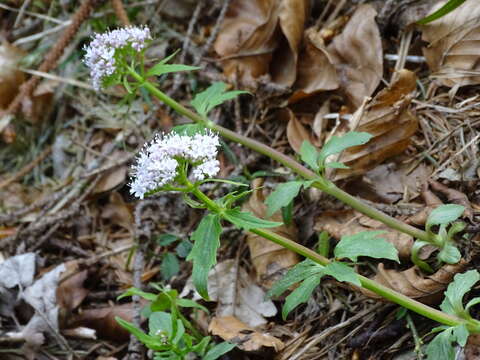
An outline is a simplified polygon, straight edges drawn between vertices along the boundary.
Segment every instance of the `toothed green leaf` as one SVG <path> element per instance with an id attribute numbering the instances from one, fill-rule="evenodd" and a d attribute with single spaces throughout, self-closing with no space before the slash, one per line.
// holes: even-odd
<path id="1" fill-rule="evenodd" d="M 353 235 L 347 236 L 343 236 L 337 245 L 334 250 L 334 254 L 337 259 L 348 258 L 355 262 L 359 256 L 366 256 L 374 258 L 395 260 L 394 261 L 399 262 L 398 256 L 398 252 L 393 245 L 382 238 L 377 237 L 385 231 L 364 231 Z"/>
<path id="2" fill-rule="evenodd" d="M 209 87 L 205 90 L 195 95 L 194 99 L 191 101 L 191 105 L 195 108 L 198 113 L 206 117 L 210 111 L 215 107 L 221 104 L 226 101 L 230 100 L 238 96 L 238 95 L 247 93 L 249 92 L 243 91 L 226 91 L 227 87 L 226 83 L 219 82 L 215 82 Z"/>

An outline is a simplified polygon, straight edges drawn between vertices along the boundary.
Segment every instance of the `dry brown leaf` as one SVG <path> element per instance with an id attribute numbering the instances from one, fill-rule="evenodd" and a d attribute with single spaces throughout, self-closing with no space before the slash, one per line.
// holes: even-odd
<path id="1" fill-rule="evenodd" d="M 40 83 L 33 93 L 31 97 L 25 97 L 22 102 L 22 111 L 26 116 L 27 119 L 32 123 L 37 123 L 43 121 L 50 112 L 53 105 L 53 99 L 55 91 L 59 84 L 59 82 L 55 80 L 46 79 L 40 82 Z"/>
<path id="2" fill-rule="evenodd" d="M 480 8 L 477 0 L 467 0 L 463 4 L 453 11 L 437 20 L 426 25 L 422 26 L 422 39 L 430 44 L 424 50 L 424 54 L 428 64 L 433 73 L 432 75 L 437 78 L 441 85 L 452 87 L 476 84 L 480 84 L 480 25 L 479 21 L 480 17 Z M 437 10 L 446 3 L 446 0 L 436 4 L 431 10 L 432 13 Z"/>
<path id="3" fill-rule="evenodd" d="M 26 54 L 20 49 L 5 42 L 0 46 L 0 108 L 6 108 L 17 94 L 20 86 L 25 80 L 25 74 L 16 68 L 19 62 Z"/>
<path id="4" fill-rule="evenodd" d="M 216 316 L 221 317 L 230 316 L 234 316 L 249 326 L 256 327 L 267 323 L 266 317 L 271 317 L 277 315 L 277 310 L 272 301 L 267 298 L 264 290 L 255 283 L 244 268 L 239 266 L 237 261 L 233 259 L 229 259 L 218 264 L 208 273 L 208 292 L 210 300 L 219 302 L 216 309 Z M 189 293 L 194 292 L 193 300 L 200 300 L 201 296 L 196 292 L 191 277 L 181 293 L 181 297 L 186 297 Z"/>
<path id="5" fill-rule="evenodd" d="M 305 31 L 305 45 L 299 57 L 297 80 L 294 85 L 294 94 L 290 97 L 289 102 L 292 103 L 321 91 L 332 90 L 337 89 L 339 85 L 339 79 L 335 68 L 332 61 L 331 57 L 325 47 L 323 38 L 320 31 L 311 28 Z"/>
<path id="6" fill-rule="evenodd" d="M 296 79 L 297 75 L 297 65 L 299 48 L 303 37 L 304 28 L 309 12 L 309 2 L 304 0 L 281 0 L 279 14 L 279 24 L 286 41 L 281 42 L 278 49 L 275 51 L 271 67 L 272 80 L 276 83 L 286 86 L 292 86 Z"/>
<path id="7" fill-rule="evenodd" d="M 132 232 L 133 234 L 134 225 L 133 208 L 126 203 L 121 195 L 116 190 L 109 195 L 109 203 L 105 206 L 102 209 L 101 217 L 108 220 L 112 223 L 122 227 Z"/>
<path id="8" fill-rule="evenodd" d="M 215 51 L 223 58 L 222 63 L 224 73 L 229 77 L 234 77 L 238 74 L 240 79 L 247 82 L 267 73 L 269 69 L 269 65 L 273 52 L 277 46 L 278 38 L 275 34 L 277 28 L 278 20 L 279 6 L 278 1 L 274 0 L 258 1 L 260 0 L 233 0 L 229 6 L 219 34 L 215 42 L 214 47 Z"/>
<path id="9" fill-rule="evenodd" d="M 126 179 L 127 175 L 127 171 L 128 169 L 126 165 L 122 165 L 109 170 L 103 174 L 98 182 L 95 187 L 93 192 L 94 194 L 103 193 L 111 190 L 124 183 Z M 114 153 L 113 158 L 119 159 L 125 156 L 123 152 L 119 151 Z"/>
<path id="10" fill-rule="evenodd" d="M 407 296 L 426 304 L 436 304 L 443 298 L 443 294 L 448 284 L 452 281 L 455 274 L 464 270 L 467 264 L 463 258 L 459 263 L 451 265 L 445 265 L 432 275 L 426 276 L 415 266 L 404 271 L 392 270 L 386 269 L 383 264 L 378 264 L 378 272 L 373 279 L 375 281 Z M 382 299 L 380 296 L 367 290 L 361 289 L 368 296 L 377 299 Z"/>
<path id="11" fill-rule="evenodd" d="M 468 338 L 468 340 L 464 350 L 465 354 L 465 360 L 476 360 L 480 359 L 480 334 L 471 334 Z"/>
<path id="12" fill-rule="evenodd" d="M 224 73 L 229 77 L 233 78 L 237 76 L 244 82 L 248 83 L 262 75 L 270 74 L 273 81 L 284 86 L 291 86 L 296 78 L 298 54 L 303 35 L 303 31 L 309 12 L 309 2 L 305 0 L 233 0 L 229 7 L 220 32 L 214 46 L 215 50 L 221 57 Z"/>
<path id="13" fill-rule="evenodd" d="M 409 172 L 411 166 L 407 164 L 399 164 L 392 162 L 386 164 L 382 164 L 367 172 L 362 178 L 362 182 L 353 181 L 351 185 L 352 190 L 358 195 L 365 199 L 377 202 L 386 203 L 395 203 L 403 198 L 407 201 L 418 196 L 421 192 L 423 184 L 427 183 L 429 177 L 432 172 L 432 168 L 422 163 L 416 167 L 414 171 Z"/>
<path id="14" fill-rule="evenodd" d="M 341 34 L 334 38 L 333 42 L 327 47 L 328 51 L 331 55 L 339 76 L 340 82 L 340 87 L 345 93 L 355 108 L 359 107 L 365 98 L 371 95 L 378 85 L 383 75 L 383 50 L 379 30 L 375 20 L 376 12 L 371 5 L 365 4 L 359 6 L 346 26 Z"/>
<path id="15" fill-rule="evenodd" d="M 235 317 L 231 316 L 224 317 L 214 317 L 209 325 L 209 331 L 214 335 L 220 336 L 224 340 L 236 343 L 239 348 L 244 351 L 257 351 L 265 347 L 272 348 L 277 352 L 282 350 L 285 346 L 282 341 L 270 335 L 258 331 L 242 322 Z"/>
<path id="16" fill-rule="evenodd" d="M 411 137 L 417 129 L 418 125 L 417 118 L 407 109 L 410 103 L 416 86 L 416 77 L 413 72 L 406 70 L 401 70 L 392 85 L 378 93 L 372 101 L 368 104 L 358 120 L 358 126 L 353 125 L 351 130 L 370 133 L 373 137 L 367 144 L 347 149 L 342 154 L 339 160 L 349 166 L 349 169 L 341 169 L 336 172 L 335 180 L 342 179 L 350 176 L 363 174 L 388 158 L 403 153 L 410 143 Z"/>
<path id="17" fill-rule="evenodd" d="M 433 192 L 429 190 L 428 184 L 425 184 L 423 189 L 421 195 L 424 200 L 426 206 L 417 213 L 407 219 L 406 222 L 409 224 L 417 225 L 421 226 L 425 225 L 427 218 L 431 211 L 443 203 Z"/>
<path id="18" fill-rule="evenodd" d="M 305 127 L 297 118 L 293 112 L 289 108 L 286 108 L 279 110 L 278 115 L 280 118 L 284 118 L 288 121 L 286 133 L 290 145 L 295 152 L 299 153 L 302 144 L 305 140 L 315 145 L 316 142 L 311 133 Z"/>
<path id="19" fill-rule="evenodd" d="M 80 314 L 72 316 L 69 320 L 69 327 L 85 327 L 95 329 L 98 337 L 103 339 L 112 340 L 120 342 L 129 340 L 129 332 L 119 325 L 119 324 L 114 318 L 118 316 L 127 321 L 131 322 L 135 313 L 135 310 L 132 303 L 127 303 L 129 304 L 117 305 L 112 307 L 98 308 L 83 310 Z"/>
<path id="20" fill-rule="evenodd" d="M 251 259 L 255 269 L 257 278 L 257 282 L 266 288 L 270 288 L 284 273 L 287 270 L 299 262 L 299 258 L 297 254 L 257 235 L 250 233 L 247 236 L 247 243 L 249 247 Z M 243 207 L 243 211 L 249 211 L 259 218 L 265 218 L 267 208 L 264 202 L 265 198 L 262 190 L 259 188 L 263 181 L 260 179 L 255 179 L 252 184 L 252 188 L 256 189 L 248 201 Z M 297 228 L 293 225 L 289 226 L 283 225 L 270 230 L 278 234 L 293 240 L 297 239 Z M 267 220 L 283 222 L 281 214 L 277 213 Z"/>
<path id="21" fill-rule="evenodd" d="M 61 309 L 67 312 L 69 312 L 73 310 L 79 306 L 88 294 L 90 292 L 82 285 L 88 276 L 88 270 L 84 270 L 79 272 L 74 273 L 65 278 L 65 272 L 63 276 L 66 280 L 61 280 L 56 292 L 57 302 Z"/>
<path id="22" fill-rule="evenodd" d="M 336 211 L 325 212 L 319 217 L 316 220 L 314 229 L 317 231 L 326 231 L 334 238 L 338 240 L 342 237 L 352 235 L 362 231 L 369 231 L 380 230 L 385 231 L 377 237 L 385 239 L 395 247 L 399 253 L 399 257 L 405 259 L 410 258 L 411 249 L 413 242 L 413 238 L 409 235 L 392 230 L 380 222 L 369 218 L 359 213 L 352 210 Z"/>
<path id="23" fill-rule="evenodd" d="M 473 211 L 472 206 L 467 196 L 463 193 L 457 190 L 449 188 L 441 183 L 433 180 L 429 182 L 431 188 L 436 191 L 441 193 L 447 197 L 448 202 L 464 206 L 465 207 L 464 216 L 472 220 L 473 218 Z"/>

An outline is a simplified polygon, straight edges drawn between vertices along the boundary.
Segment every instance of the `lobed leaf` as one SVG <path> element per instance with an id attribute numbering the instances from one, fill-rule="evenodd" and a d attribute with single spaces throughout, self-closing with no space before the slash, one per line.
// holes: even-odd
<path id="1" fill-rule="evenodd" d="M 447 360 L 455 360 L 455 349 L 452 343 L 454 341 L 452 331 L 450 327 L 437 335 L 428 345 L 426 349 L 427 360 L 440 360 L 438 359 Z"/>
<path id="2" fill-rule="evenodd" d="M 378 238 L 377 235 L 384 233 L 384 231 L 364 231 L 353 235 L 343 236 L 335 248 L 334 251 L 335 258 L 339 259 L 346 258 L 356 262 L 359 256 L 365 256 L 382 259 L 383 258 L 393 260 L 399 263 L 398 252 L 393 245 L 382 238 Z"/>
<path id="3" fill-rule="evenodd" d="M 237 208 L 227 210 L 223 213 L 223 217 L 230 222 L 239 227 L 247 231 L 254 228 L 265 228 L 278 227 L 283 223 L 270 221 L 259 218 L 255 216 L 251 213 L 242 211 L 238 208 Z"/>
<path id="4" fill-rule="evenodd" d="M 168 252 L 163 255 L 162 263 L 161 261 L 160 269 L 161 275 L 164 280 L 168 280 L 179 273 L 180 269 L 180 266 L 179 261 L 176 255 L 172 253 Z"/>
<path id="5" fill-rule="evenodd" d="M 282 317 L 284 321 L 290 312 L 296 307 L 302 303 L 306 303 L 311 296 L 314 289 L 319 285 L 321 280 L 322 274 L 318 274 L 309 277 L 304 280 L 292 293 L 287 296 L 285 303 L 282 309 Z"/>
<path id="6" fill-rule="evenodd" d="M 328 141 L 325 144 L 321 150 L 318 158 L 318 162 L 323 166 L 325 166 L 325 161 L 328 156 L 339 153 L 348 148 L 351 147 L 365 144 L 372 138 L 371 134 L 364 132 L 349 132 L 344 135 L 340 137 L 334 136 Z"/>
<path id="7" fill-rule="evenodd" d="M 445 292 L 445 297 L 443 301 L 440 306 L 443 311 L 453 315 L 462 316 L 466 313 L 463 306 L 463 298 L 466 293 L 471 290 L 474 285 L 480 280 L 480 275 L 477 270 L 470 270 L 462 274 L 455 274 L 453 282 L 450 283 Z"/>
<path id="8" fill-rule="evenodd" d="M 323 271 L 323 266 L 317 264 L 312 261 L 307 259 L 299 263 L 290 269 L 288 271 L 279 281 L 275 282 L 272 288 L 268 291 L 267 296 L 272 297 L 278 296 L 283 293 L 294 284 L 299 282 L 309 277 L 321 274 Z"/>
<path id="9" fill-rule="evenodd" d="M 310 142 L 305 140 L 302 144 L 300 148 L 300 152 L 301 160 L 307 164 L 311 169 L 317 172 L 319 170 L 318 159 L 319 154 L 317 150 Z"/>
<path id="10" fill-rule="evenodd" d="M 201 69 L 200 67 L 184 65 L 180 64 L 161 64 L 159 63 L 147 71 L 146 75 L 147 77 L 154 76 L 159 76 L 164 74 L 169 73 L 184 71 L 192 71 L 196 70 Z"/>
<path id="11" fill-rule="evenodd" d="M 277 185 L 276 189 L 267 197 L 265 203 L 267 206 L 267 216 L 269 217 L 282 208 L 290 204 L 293 200 L 298 194 L 301 188 L 304 183 L 303 181 L 291 181 Z"/>
<path id="12" fill-rule="evenodd" d="M 123 298 L 135 295 L 139 296 L 149 301 L 155 301 L 157 297 L 158 296 L 152 293 L 145 292 L 137 288 L 133 287 L 132 287 L 117 297 L 117 301 Z"/>
<path id="13" fill-rule="evenodd" d="M 215 360 L 217 359 L 224 354 L 228 353 L 230 351 L 235 347 L 236 347 L 236 344 L 231 343 L 227 342 L 224 342 L 217 344 L 206 353 L 202 360 Z"/>
<path id="14" fill-rule="evenodd" d="M 202 92 L 196 94 L 194 98 L 191 102 L 191 104 L 195 109 L 198 113 L 206 117 L 211 110 L 215 107 L 221 104 L 226 101 L 230 100 L 241 94 L 248 93 L 247 91 L 226 91 L 227 87 L 225 83 L 220 82 L 216 82 Z"/>
<path id="15" fill-rule="evenodd" d="M 157 336 L 162 333 L 170 339 L 172 338 L 173 334 L 172 317 L 170 313 L 164 312 L 154 312 L 150 315 L 148 324 L 149 326 L 149 336 Z"/>
<path id="16" fill-rule="evenodd" d="M 337 280 L 341 282 L 349 282 L 358 286 L 361 286 L 361 284 L 357 274 L 349 265 L 337 261 L 333 261 L 326 265 L 323 271 L 324 275 L 329 275 L 333 277 Z"/>
<path id="17" fill-rule="evenodd" d="M 458 263 L 461 259 L 461 254 L 457 247 L 450 242 L 447 242 L 445 245 L 438 254 L 438 258 L 442 261 L 448 264 L 454 264 Z"/>
<path id="18" fill-rule="evenodd" d="M 191 238 L 194 242 L 193 248 L 186 259 L 193 262 L 192 278 L 196 289 L 203 298 L 208 299 L 208 274 L 210 270 L 216 263 L 216 254 L 220 244 L 220 236 L 222 229 L 219 216 L 215 214 L 207 214 L 202 220 L 192 235 Z"/>
<path id="19" fill-rule="evenodd" d="M 428 217 L 426 224 L 427 224 L 427 229 L 433 225 L 437 225 L 448 224 L 456 220 L 464 213 L 465 207 L 461 205 L 453 204 L 449 204 L 445 205 L 441 205 L 433 210 Z"/>

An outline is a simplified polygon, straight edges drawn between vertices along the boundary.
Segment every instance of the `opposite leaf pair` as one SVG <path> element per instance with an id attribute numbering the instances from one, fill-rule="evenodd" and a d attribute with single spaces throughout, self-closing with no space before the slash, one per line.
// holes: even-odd
<path id="1" fill-rule="evenodd" d="M 330 275 L 340 282 L 348 282 L 360 287 L 361 285 L 359 278 L 357 274 L 351 266 L 347 263 L 339 261 L 341 259 L 349 259 L 355 264 L 360 256 L 366 256 L 374 258 L 381 258 L 393 260 L 399 262 L 398 253 L 394 246 L 382 238 L 378 237 L 383 231 L 366 231 L 349 236 L 344 236 L 335 248 L 334 251 L 335 260 L 323 266 L 308 259 L 298 264 L 288 271 L 287 273 L 281 280 L 274 284 L 273 288 L 269 292 L 269 296 L 278 296 L 295 284 L 301 282 L 301 283 L 291 294 L 287 296 L 282 312 L 284 320 L 292 310 L 297 306 L 305 302 L 310 298 L 313 291 L 320 283 L 321 278 L 326 275 Z"/>

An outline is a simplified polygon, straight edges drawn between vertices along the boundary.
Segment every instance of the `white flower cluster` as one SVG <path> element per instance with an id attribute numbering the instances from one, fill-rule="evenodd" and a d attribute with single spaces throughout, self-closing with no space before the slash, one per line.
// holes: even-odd
<path id="1" fill-rule="evenodd" d="M 194 181 L 199 181 L 214 176 L 220 171 L 219 162 L 216 158 L 219 144 L 219 139 L 217 135 L 210 131 L 203 134 L 198 133 L 193 136 L 180 135 L 175 133 L 157 136 L 153 141 L 146 146 L 140 154 L 133 168 L 135 177 L 132 183 L 130 192 L 143 200 L 145 194 L 160 187 L 173 182 L 177 175 L 178 159 L 183 158 L 193 165 L 193 169 L 191 175 Z"/>
<path id="2" fill-rule="evenodd" d="M 101 87 L 103 78 L 112 75 L 116 70 L 116 65 L 115 54 L 116 50 L 131 45 L 134 50 L 139 51 L 146 47 L 146 41 L 151 39 L 150 31 L 148 27 L 129 27 L 115 30 L 102 34 L 95 34 L 89 45 L 85 47 L 86 54 L 83 62 L 90 68 L 94 88 L 98 91 Z"/>

